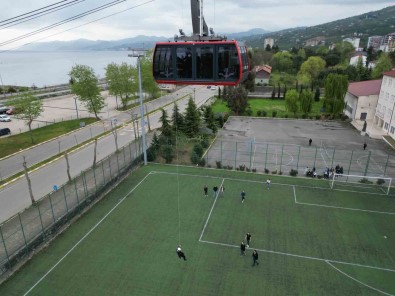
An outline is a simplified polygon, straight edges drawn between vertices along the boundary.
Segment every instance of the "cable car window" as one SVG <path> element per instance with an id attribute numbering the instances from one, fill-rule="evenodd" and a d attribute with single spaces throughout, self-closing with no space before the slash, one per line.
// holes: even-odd
<path id="1" fill-rule="evenodd" d="M 154 61 L 154 77 L 159 78 L 173 78 L 174 76 L 174 72 L 172 60 L 172 52 L 171 47 L 158 47 L 155 52 Z"/>
<path id="2" fill-rule="evenodd" d="M 214 53 L 214 47 L 212 44 L 211 46 L 207 46 L 197 47 L 196 50 L 196 79 L 213 79 Z"/>
<path id="3" fill-rule="evenodd" d="M 239 63 L 239 59 L 236 47 L 232 45 L 222 45 L 218 46 L 218 80 L 237 80 L 240 75 Z"/>
<path id="4" fill-rule="evenodd" d="M 191 79 L 192 77 L 192 47 L 188 47 L 184 46 L 186 47 L 177 47 L 176 55 L 177 59 L 177 77 L 180 78 L 184 78 Z"/>

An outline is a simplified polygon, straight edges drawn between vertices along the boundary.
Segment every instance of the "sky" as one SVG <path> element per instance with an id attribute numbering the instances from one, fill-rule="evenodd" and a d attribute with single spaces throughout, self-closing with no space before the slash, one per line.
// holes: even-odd
<path id="1" fill-rule="evenodd" d="M 183 28 L 185 33 L 190 34 L 192 30 L 189 0 L 37 0 L 33 1 L 19 0 L 1 0 L 2 9 L 0 11 L 0 50 L 16 48 L 26 43 L 52 41 L 56 40 L 65 41 L 78 39 L 101 40 L 115 40 L 134 37 L 139 35 L 172 37 L 177 34 L 179 28 Z M 272 31 L 302 26 L 312 26 L 384 8 L 395 4 L 395 0 L 269 0 L 204 0 L 204 14 L 208 27 L 213 27 L 215 32 L 220 34 L 241 32 L 256 28 Z M 76 4 L 35 19 L 6 28 L 5 27 L 16 23 L 6 23 L 17 19 L 8 19 L 57 3 L 61 5 Z M 21 36 L 76 16 L 80 14 L 111 2 L 116 4 L 111 7 L 26 38 Z M 15 38 L 21 38 L 15 42 L 9 42 Z"/>

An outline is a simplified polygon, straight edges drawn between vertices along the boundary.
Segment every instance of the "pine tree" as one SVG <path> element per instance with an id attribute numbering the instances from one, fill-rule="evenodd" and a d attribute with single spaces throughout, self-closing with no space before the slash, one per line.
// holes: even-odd
<path id="1" fill-rule="evenodd" d="M 200 128 L 201 121 L 199 112 L 192 98 L 190 98 L 188 102 L 188 103 L 184 117 L 184 131 L 187 136 L 191 138 L 195 137 L 198 133 Z"/>
<path id="2" fill-rule="evenodd" d="M 183 129 L 184 120 L 183 116 L 179 111 L 179 109 L 177 103 L 174 103 L 173 112 L 172 119 L 171 117 L 172 126 L 175 131 L 182 131 Z"/>

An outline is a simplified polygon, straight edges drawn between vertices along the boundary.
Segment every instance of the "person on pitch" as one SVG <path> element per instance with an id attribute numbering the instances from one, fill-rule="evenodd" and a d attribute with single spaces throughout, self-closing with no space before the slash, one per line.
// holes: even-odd
<path id="1" fill-rule="evenodd" d="M 181 248 L 181 245 L 179 245 L 176 250 L 176 252 L 178 256 L 180 259 L 183 258 L 185 262 L 187 260 L 185 255 Z"/>

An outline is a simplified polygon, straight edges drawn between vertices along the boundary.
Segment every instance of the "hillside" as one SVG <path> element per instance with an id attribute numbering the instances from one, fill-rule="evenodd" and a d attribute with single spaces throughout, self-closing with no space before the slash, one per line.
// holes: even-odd
<path id="1" fill-rule="evenodd" d="M 311 27 L 293 28 L 265 34 L 258 36 L 252 36 L 245 38 L 249 46 L 254 47 L 263 47 L 263 40 L 270 37 L 275 39 L 275 43 L 282 49 L 288 49 L 294 46 L 303 46 L 306 40 L 317 37 L 324 37 L 327 44 L 336 43 L 347 37 L 352 37 L 356 34 L 358 38 L 362 38 L 360 44 L 362 47 L 366 46 L 369 36 L 378 35 L 384 35 L 395 31 L 395 6 L 391 6 L 378 11 L 370 12 L 364 14 L 343 19 Z"/>

